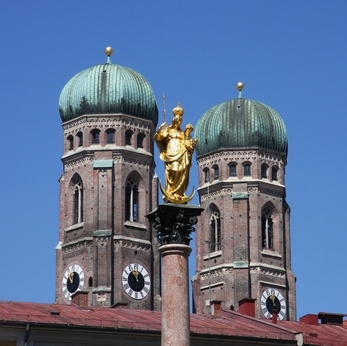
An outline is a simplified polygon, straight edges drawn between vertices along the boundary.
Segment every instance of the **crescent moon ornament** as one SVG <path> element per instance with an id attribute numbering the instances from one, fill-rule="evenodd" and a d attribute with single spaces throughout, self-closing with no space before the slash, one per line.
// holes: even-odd
<path id="1" fill-rule="evenodd" d="M 172 196 L 166 193 L 160 181 L 159 180 L 159 185 L 162 193 L 163 193 L 164 196 L 163 197 L 164 201 L 166 201 L 177 204 L 186 204 L 193 199 L 194 196 L 196 191 L 195 187 L 193 187 L 192 194 L 191 192 L 190 196 L 182 196 L 176 197 L 178 196 Z"/>

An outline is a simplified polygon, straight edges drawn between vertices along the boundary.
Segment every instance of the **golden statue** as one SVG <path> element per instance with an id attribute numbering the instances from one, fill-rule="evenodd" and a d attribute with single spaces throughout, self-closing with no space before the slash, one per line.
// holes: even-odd
<path id="1" fill-rule="evenodd" d="M 193 126 L 189 123 L 183 132 L 180 127 L 182 122 L 182 118 L 184 111 L 182 107 L 179 105 L 173 109 L 173 117 L 171 125 L 167 125 L 165 121 L 158 129 L 154 137 L 160 152 L 160 159 L 164 161 L 165 165 L 165 171 L 166 189 L 164 190 L 160 183 L 160 187 L 164 195 L 164 200 L 170 202 L 180 204 L 178 203 L 184 204 L 190 201 L 193 197 L 195 193 L 195 188 L 190 196 L 186 196 L 185 192 L 189 184 L 189 173 L 191 166 L 192 155 L 197 141 L 196 139 L 192 139 L 191 134 L 193 130 Z"/>

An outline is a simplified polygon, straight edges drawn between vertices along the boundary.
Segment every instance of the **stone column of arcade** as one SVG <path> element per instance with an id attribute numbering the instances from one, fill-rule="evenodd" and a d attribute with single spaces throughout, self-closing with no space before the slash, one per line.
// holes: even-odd
<path id="1" fill-rule="evenodd" d="M 182 120 L 183 110 L 179 105 L 173 109 L 173 117 L 171 125 L 164 123 L 159 127 L 155 135 L 155 140 L 160 151 L 160 158 L 165 162 L 165 174 L 166 188 L 160 187 L 163 193 L 164 202 L 146 216 L 157 231 L 157 236 L 160 244 L 159 249 L 162 259 L 162 325 L 161 346 L 190 346 L 189 285 L 188 272 L 188 260 L 191 250 L 190 244 L 191 234 L 194 230 L 194 226 L 197 222 L 197 218 L 203 210 L 200 206 L 188 204 L 195 194 L 194 188 L 191 196 L 186 196 L 185 192 L 188 186 L 192 155 L 197 141 L 191 138 L 192 125 L 188 124 L 183 132 L 180 127 Z"/>

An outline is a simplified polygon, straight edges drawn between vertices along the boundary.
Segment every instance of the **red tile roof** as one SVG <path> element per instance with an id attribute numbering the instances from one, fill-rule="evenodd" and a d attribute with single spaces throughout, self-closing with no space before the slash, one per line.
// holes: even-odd
<path id="1" fill-rule="evenodd" d="M 287 327 L 291 329 L 300 331 L 303 335 L 305 344 L 313 345 L 336 346 L 347 346 L 347 325 L 341 325 L 319 324 L 317 325 L 307 324 L 303 322 L 285 321 L 278 321 L 278 325 Z"/>
<path id="2" fill-rule="evenodd" d="M 74 328 L 101 328 L 124 329 L 144 331 L 161 332 L 161 313 L 157 311 L 133 310 L 122 308 L 98 308 L 94 307 L 84 308 L 74 305 L 64 305 L 0 301 L 0 324 L 34 323 L 43 325 L 56 325 Z M 322 345 L 347 346 L 347 326 L 341 325 L 330 325 L 326 324 L 310 325 L 302 322 L 280 321 L 276 324 L 264 319 L 257 319 L 234 312 L 223 310 L 221 316 L 191 314 L 191 333 L 197 335 L 205 335 L 209 334 L 238 337 L 261 338 L 299 341 L 303 338 L 305 344 Z"/>

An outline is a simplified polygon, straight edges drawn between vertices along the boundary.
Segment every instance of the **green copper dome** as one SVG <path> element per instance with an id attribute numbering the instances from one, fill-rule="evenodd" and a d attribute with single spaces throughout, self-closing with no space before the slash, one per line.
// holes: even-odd
<path id="1" fill-rule="evenodd" d="M 145 119 L 152 120 L 156 127 L 158 120 L 158 111 L 154 93 L 151 86 L 144 76 L 132 69 L 111 63 L 109 56 L 106 64 L 97 65 L 82 71 L 70 79 L 61 92 L 59 100 L 59 110 L 62 121 L 65 122 L 85 114 L 98 114 L 123 113 Z"/>
<path id="2" fill-rule="evenodd" d="M 262 103 L 253 100 L 238 98 L 216 105 L 202 115 L 196 126 L 195 135 L 198 140 L 196 150 L 197 156 L 212 152 L 219 149 L 258 147 L 275 151 L 287 154 L 288 144 L 287 135 L 285 125 L 279 114 L 272 108 Z"/>

